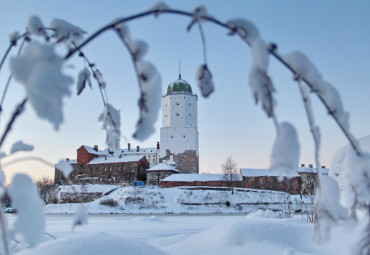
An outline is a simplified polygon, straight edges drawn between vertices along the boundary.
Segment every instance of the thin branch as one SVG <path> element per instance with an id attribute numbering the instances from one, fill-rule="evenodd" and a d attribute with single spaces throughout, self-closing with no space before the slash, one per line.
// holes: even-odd
<path id="1" fill-rule="evenodd" d="M 193 13 L 177 10 L 168 9 L 166 10 L 158 10 L 158 9 L 140 13 L 124 18 L 119 19 L 103 27 L 94 33 L 78 46 L 82 48 L 85 46 L 98 36 L 103 33 L 111 29 L 114 29 L 117 25 L 133 20 L 148 16 L 153 14 L 158 16 L 160 14 L 174 14 L 186 16 L 190 17 L 194 17 Z M 321 95 L 317 94 L 318 97 L 329 113 L 333 118 L 355 151 L 358 156 L 362 156 L 363 154 L 361 150 L 357 144 L 355 139 L 351 133 L 347 130 L 333 112 L 325 100 Z M 297 71 L 284 60 L 276 51 L 276 45 L 273 47 L 267 47 L 267 49 L 272 56 L 273 56 L 289 70 L 295 75 L 298 75 Z M 201 18 L 224 28 L 235 33 L 239 32 L 234 28 L 236 27 L 231 26 L 212 17 L 205 16 L 201 16 Z M 66 60 L 75 54 L 77 50 L 73 49 L 68 52 L 64 58 Z M 307 80 L 304 77 L 302 80 L 311 88 L 314 86 Z M 247 44 L 250 46 L 250 43 Z"/>
<path id="2" fill-rule="evenodd" d="M 13 74 L 10 74 L 7 81 L 6 85 L 4 89 L 0 103 L 0 113 L 1 113 L 3 109 L 3 105 L 5 98 L 8 89 L 13 76 Z M 26 41 L 26 37 L 22 42 L 20 47 L 18 51 L 17 57 L 19 57 Z"/>
<path id="3" fill-rule="evenodd" d="M 10 120 L 7 125 L 6 129 L 1 138 L 0 143 L 0 149 L 6 137 L 12 128 L 13 125 L 18 116 L 23 112 L 24 108 L 25 105 L 28 99 L 29 98 L 25 98 L 20 104 L 18 104 Z"/>
<path id="4" fill-rule="evenodd" d="M 305 90 L 304 85 L 301 81 L 302 80 L 298 79 L 298 83 L 300 91 L 304 105 L 311 133 L 314 141 L 315 153 L 315 163 L 319 181 L 318 183 L 318 187 L 319 187 L 321 174 L 321 170 L 319 156 L 320 142 L 320 138 L 318 135 L 317 131 L 317 127 L 316 127 L 313 115 L 310 100 Z"/>
<path id="5" fill-rule="evenodd" d="M 27 38 L 28 34 L 29 33 L 25 33 L 21 35 L 14 41 L 11 41 L 9 46 L 4 55 L 0 63 L 0 72 L 2 68 L 2 67 L 6 60 L 12 48 L 16 46 L 17 43 L 18 42 L 16 41 L 24 37 L 25 38 Z"/>
<path id="6" fill-rule="evenodd" d="M 207 57 L 206 42 L 203 29 L 202 25 L 199 22 L 198 25 L 202 41 L 203 49 L 204 64 L 207 65 Z"/>

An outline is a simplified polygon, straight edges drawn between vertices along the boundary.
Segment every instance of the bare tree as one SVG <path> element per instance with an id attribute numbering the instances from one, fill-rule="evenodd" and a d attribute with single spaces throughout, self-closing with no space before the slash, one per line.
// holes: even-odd
<path id="1" fill-rule="evenodd" d="M 232 192 L 232 194 L 234 194 L 233 181 L 234 183 L 237 179 L 236 174 L 237 176 L 237 164 L 233 158 L 231 157 L 233 156 L 230 156 L 226 158 L 225 162 L 221 165 L 224 175 L 224 179 L 229 187 L 231 188 Z"/>
<path id="2" fill-rule="evenodd" d="M 54 181 L 48 176 L 43 176 L 43 177 L 39 179 L 36 183 L 37 186 L 39 191 L 40 197 L 44 202 L 46 204 L 51 203 L 55 197 L 56 190 L 56 186 L 54 185 Z"/>

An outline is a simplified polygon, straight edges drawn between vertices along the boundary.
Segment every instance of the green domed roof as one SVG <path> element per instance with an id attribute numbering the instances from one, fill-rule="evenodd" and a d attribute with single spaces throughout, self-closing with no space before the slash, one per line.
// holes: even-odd
<path id="1" fill-rule="evenodd" d="M 181 75 L 177 80 L 169 84 L 167 91 L 167 95 L 168 95 L 174 92 L 183 92 L 192 94 L 192 89 L 190 84 L 186 81 L 182 79 L 181 80 Z"/>

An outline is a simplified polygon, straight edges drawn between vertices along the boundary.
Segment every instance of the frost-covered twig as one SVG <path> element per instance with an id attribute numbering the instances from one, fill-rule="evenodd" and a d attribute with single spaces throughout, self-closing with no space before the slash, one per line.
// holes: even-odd
<path id="1" fill-rule="evenodd" d="M 320 132 L 319 127 L 316 126 L 312 111 L 311 103 L 306 89 L 304 84 L 303 84 L 299 78 L 298 77 L 298 82 L 300 91 L 304 105 L 311 133 L 314 141 L 315 159 L 316 168 L 318 176 L 318 179 L 320 179 L 321 173 L 320 162 L 319 158 L 320 142 Z M 319 184 L 321 182 L 318 182 L 318 186 Z"/>
<path id="2" fill-rule="evenodd" d="M 335 112 L 330 106 L 323 96 L 318 93 L 317 94 L 317 95 L 319 99 L 324 106 L 335 121 L 347 139 L 358 156 L 362 156 L 363 155 L 362 151 L 353 135 L 351 133 L 344 125 L 337 115 L 334 114 Z M 277 48 L 276 44 L 270 44 L 268 47 L 269 53 L 273 56 L 289 70 L 293 73 L 294 77 L 300 76 L 296 69 L 292 66 L 286 61 L 285 61 L 281 55 L 277 53 L 276 48 Z M 312 83 L 305 78 L 303 76 L 302 81 L 307 84 L 311 90 L 315 91 L 314 89 L 315 87 Z"/>
<path id="3" fill-rule="evenodd" d="M 1 113 L 3 109 L 3 105 L 5 98 L 8 89 L 11 81 L 13 77 L 13 74 L 10 74 L 8 78 L 7 82 L 4 89 L 0 103 L 0 113 Z M 19 48 L 17 56 L 19 57 L 21 53 L 24 46 L 25 42 L 29 40 L 29 38 L 28 40 L 26 36 L 24 40 L 23 39 L 20 47 L 21 48 Z"/>
<path id="4" fill-rule="evenodd" d="M 18 116 L 23 112 L 24 108 L 25 105 L 28 99 L 29 98 L 24 98 L 21 103 L 17 105 L 17 106 L 11 118 L 8 123 L 6 128 L 0 140 L 0 149 L 6 137 L 10 130 L 11 130 L 14 123 Z"/>
<path id="5" fill-rule="evenodd" d="M 9 255 L 10 253 L 9 248 L 8 237 L 8 233 L 6 227 L 6 225 L 4 217 L 2 208 L 1 207 L 0 214 L 0 224 L 2 235 L 2 243 L 3 241 L 5 255 Z"/>
<path id="6" fill-rule="evenodd" d="M 16 32 L 10 36 L 10 43 L 5 53 L 4 54 L 0 63 L 0 72 L 2 68 L 2 67 L 6 60 L 12 48 L 16 46 L 17 45 L 17 41 L 22 38 L 28 38 L 28 33 L 25 33 L 19 36 L 20 35 Z"/>

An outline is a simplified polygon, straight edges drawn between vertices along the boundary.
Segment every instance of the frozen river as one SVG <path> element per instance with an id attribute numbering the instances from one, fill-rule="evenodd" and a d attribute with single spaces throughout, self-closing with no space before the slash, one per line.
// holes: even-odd
<path id="1" fill-rule="evenodd" d="M 110 234 L 134 244 L 140 241 L 169 254 L 279 254 L 347 254 L 342 252 L 349 247 L 339 240 L 348 240 L 348 236 L 340 236 L 326 247 L 319 247 L 312 242 L 313 232 L 313 224 L 308 224 L 306 219 L 299 216 L 289 219 L 278 219 L 255 216 L 237 215 L 161 215 L 154 216 L 146 215 L 90 215 L 87 225 L 77 227 L 72 231 L 73 215 L 46 215 L 46 232 L 44 241 L 54 242 L 52 236 L 59 241 L 65 238 L 76 238 L 98 232 L 102 236 Z M 15 220 L 15 215 L 8 215 L 10 224 Z M 107 254 L 116 254 L 108 251 Z"/>

